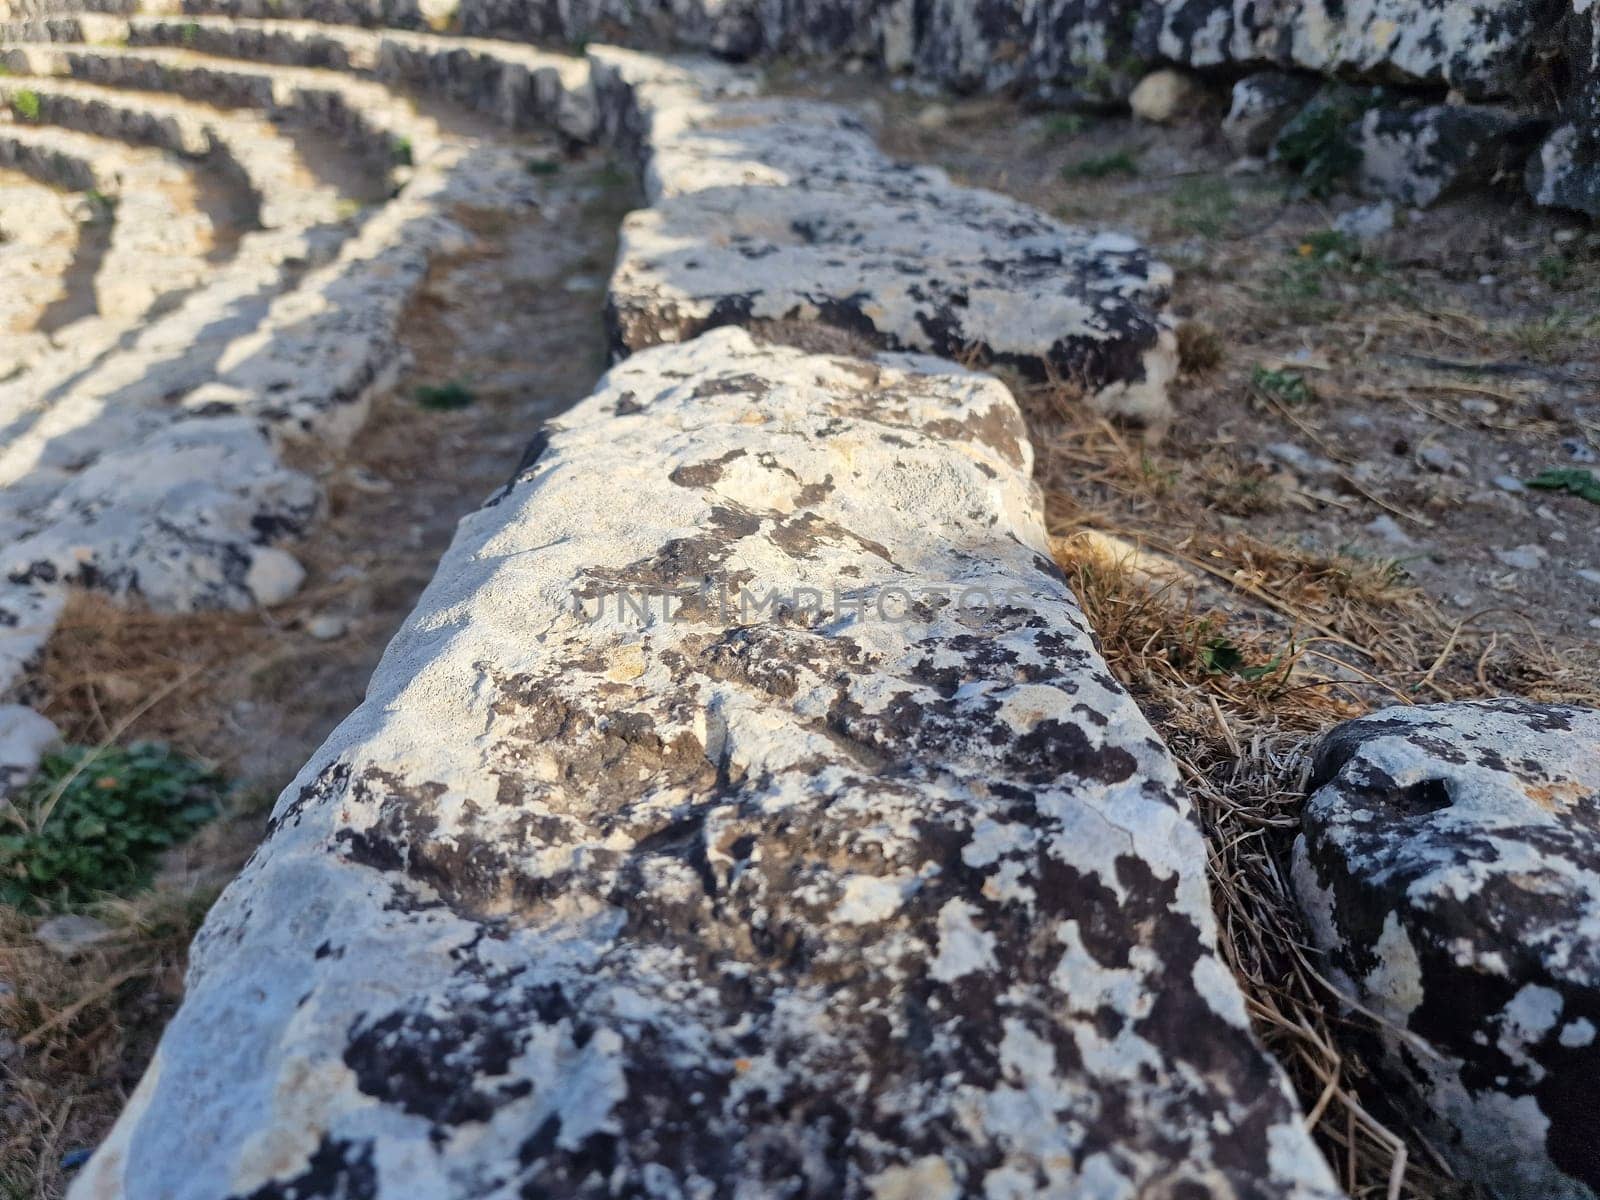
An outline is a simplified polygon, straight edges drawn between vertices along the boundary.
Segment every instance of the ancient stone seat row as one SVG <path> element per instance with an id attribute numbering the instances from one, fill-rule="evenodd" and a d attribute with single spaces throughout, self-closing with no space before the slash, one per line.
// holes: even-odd
<path id="1" fill-rule="evenodd" d="M 513 482 L 467 521 L 354 713 L 282 797 L 265 848 L 219 904 L 197 942 L 186 1003 L 118 1129 L 91 1164 L 78 1196 L 774 1194 L 796 1184 L 828 1196 L 1131 1195 L 1160 1181 L 1224 1179 L 1248 1196 L 1335 1195 L 1273 1063 L 1253 1041 L 1235 985 L 1216 952 L 1200 838 L 1165 751 L 1105 665 L 1045 546 L 1022 418 L 1001 384 L 934 358 L 814 356 L 725 329 L 631 356 L 538 438 Z"/>
<path id="2" fill-rule="evenodd" d="M 25 136 L 41 144 L 80 138 L 163 148 L 238 175 L 254 196 L 264 230 L 242 238 L 239 250 L 176 307 L 112 344 L 76 340 L 0 387 L 0 413 L 7 435 L 0 450 L 0 525 L 7 533 L 0 605 L 7 626 L 0 644 L 0 687 L 9 690 L 50 632 L 67 586 L 89 586 L 177 610 L 278 603 L 292 593 L 304 573 L 280 542 L 309 526 L 321 503 L 312 479 L 282 465 L 279 450 L 287 440 L 336 447 L 360 427 L 368 397 L 391 377 L 400 355 L 396 332 L 401 311 L 434 255 L 470 240 L 447 214 L 462 203 L 521 212 L 537 201 L 540 185 L 524 168 L 538 141 L 512 146 L 445 130 L 378 85 L 325 72 L 251 68 L 162 50 L 23 45 L 3 50 L 14 72 L 0 81 L 0 96 L 28 99 Z M 289 117 L 357 142 L 399 194 L 387 204 L 352 218 L 344 197 L 309 176 L 293 145 L 269 120 Z M 155 94 L 173 85 L 196 100 Z"/>

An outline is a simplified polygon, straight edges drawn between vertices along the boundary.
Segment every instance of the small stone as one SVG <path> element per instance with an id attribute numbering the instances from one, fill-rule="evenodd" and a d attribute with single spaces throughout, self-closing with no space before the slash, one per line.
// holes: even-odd
<path id="1" fill-rule="evenodd" d="M 1441 473 L 1448 473 L 1457 469 L 1457 461 L 1447 448 L 1437 443 L 1428 443 L 1418 449 L 1417 458 L 1424 466 Z"/>
<path id="2" fill-rule="evenodd" d="M 69 914 L 50 918 L 40 923 L 34 930 L 35 939 L 56 955 L 65 958 L 73 957 L 112 938 L 115 934 L 107 925 L 93 918 L 78 914 Z"/>
<path id="3" fill-rule="evenodd" d="M 1492 481 L 1494 485 L 1504 491 L 1512 493 L 1521 493 L 1527 490 L 1523 482 L 1515 476 L 1502 474 L 1494 477 Z"/>
<path id="4" fill-rule="evenodd" d="M 940 129 L 948 125 L 951 117 L 950 109 L 945 105 L 936 103 L 925 106 L 917 115 L 915 119 L 917 125 L 925 129 Z"/>
<path id="5" fill-rule="evenodd" d="M 287 552 L 273 547 L 258 547 L 253 550 L 250 566 L 245 577 L 245 585 L 258 605 L 268 607 L 284 602 L 296 592 L 305 578 L 305 570 L 297 560 Z"/>
<path id="6" fill-rule="evenodd" d="M 1376 203 L 1356 208 L 1341 215 L 1334 220 L 1332 227 L 1336 231 L 1364 243 L 1380 238 L 1393 230 L 1396 223 L 1396 208 L 1392 201 L 1385 199 Z"/>
<path id="7" fill-rule="evenodd" d="M 1494 557 L 1504 565 L 1515 570 L 1534 570 L 1539 568 L 1548 556 L 1543 547 L 1530 543 L 1507 550 L 1494 550 Z"/>
<path id="8" fill-rule="evenodd" d="M 1143 121 L 1160 124 L 1175 123 L 1193 115 L 1205 98 L 1205 89 L 1198 81 L 1184 72 L 1168 68 L 1155 71 L 1145 76 L 1129 95 L 1129 106 L 1134 116 Z"/>
<path id="9" fill-rule="evenodd" d="M 42 756 L 60 740 L 60 732 L 51 721 L 28 707 L 20 705 L 0 705 L 0 804 L 10 792 L 23 786 L 35 773 Z"/>
<path id="10" fill-rule="evenodd" d="M 1375 518 L 1363 527 L 1366 531 L 1396 547 L 1405 548 L 1413 547 L 1417 544 L 1390 515 L 1384 514 Z"/>
<path id="11" fill-rule="evenodd" d="M 332 641 L 344 636 L 348 627 L 345 620 L 337 616 L 329 614 L 318 614 L 306 621 L 304 628 L 308 635 L 319 641 Z"/>
<path id="12" fill-rule="evenodd" d="M 1600 460 L 1600 456 L 1595 451 L 1585 440 L 1575 437 L 1568 437 L 1561 440 L 1561 447 L 1572 461 L 1583 464 L 1592 464 Z"/>
<path id="13" fill-rule="evenodd" d="M 1257 160 L 1268 152 L 1281 129 L 1318 89 L 1314 77 L 1274 71 L 1264 71 L 1247 76 L 1235 83 L 1232 91 L 1230 109 L 1222 123 L 1223 134 L 1235 152 L 1252 156 Z"/>
<path id="14" fill-rule="evenodd" d="M 1482 286 L 1489 287 L 1497 285 L 1499 281 L 1495 274 L 1487 274 L 1480 275 L 1477 282 Z"/>
<path id="15" fill-rule="evenodd" d="M 1578 576 L 1588 582 L 1600 585 L 1600 570 L 1585 568 L 1580 568 L 1575 572 Z"/>

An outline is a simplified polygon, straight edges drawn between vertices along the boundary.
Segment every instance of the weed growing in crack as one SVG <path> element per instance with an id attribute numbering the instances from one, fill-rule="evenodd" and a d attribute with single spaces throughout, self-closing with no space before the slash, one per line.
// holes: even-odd
<path id="1" fill-rule="evenodd" d="M 1596 504 L 1600 504 L 1600 480 L 1589 470 L 1577 468 L 1553 468 L 1525 481 L 1527 486 L 1535 489 L 1566 492 Z"/>

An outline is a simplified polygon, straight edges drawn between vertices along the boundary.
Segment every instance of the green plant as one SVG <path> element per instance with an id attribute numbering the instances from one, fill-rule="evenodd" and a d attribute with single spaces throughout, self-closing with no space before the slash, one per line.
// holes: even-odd
<path id="1" fill-rule="evenodd" d="M 1253 370 L 1251 383 L 1254 388 L 1272 398 L 1289 405 L 1301 405 L 1309 402 L 1313 397 L 1310 387 L 1302 376 L 1292 371 L 1278 369 L 1270 370 L 1259 365 Z"/>
<path id="2" fill-rule="evenodd" d="M 1043 128 L 1047 137 L 1052 139 L 1076 137 L 1084 132 L 1090 125 L 1090 120 L 1086 115 L 1078 113 L 1054 113 L 1045 118 Z"/>
<path id="3" fill-rule="evenodd" d="M 30 89 L 21 89 L 11 95 L 10 106 L 13 113 L 20 121 L 33 122 L 38 120 L 41 112 L 41 101 L 38 93 Z"/>
<path id="4" fill-rule="evenodd" d="M 451 381 L 438 385 L 424 385 L 417 388 L 414 394 L 419 404 L 426 409 L 438 411 L 458 410 L 472 405 L 477 398 L 474 392 L 459 381 Z"/>
<path id="5" fill-rule="evenodd" d="M 1283 655 L 1276 656 L 1264 664 L 1249 666 L 1244 652 L 1224 635 L 1210 638 L 1201 648 L 1198 657 L 1201 668 L 1205 673 L 1231 675 L 1248 680 L 1260 680 L 1277 673 L 1282 667 Z"/>
<path id="6" fill-rule="evenodd" d="M 1217 237 L 1226 229 L 1236 210 L 1236 202 L 1232 190 L 1223 180 L 1199 178 L 1186 180 L 1175 189 L 1171 197 L 1174 213 L 1174 224 L 1182 231 L 1208 238 Z"/>
<path id="7" fill-rule="evenodd" d="M 550 176 L 559 173 L 562 168 L 561 161 L 554 159 L 530 159 L 525 164 L 525 168 L 528 174 L 536 176 Z"/>
<path id="8" fill-rule="evenodd" d="M 1103 155 L 1089 157 L 1063 167 L 1061 173 L 1066 179 L 1104 179 L 1116 174 L 1135 177 L 1139 172 L 1136 154 L 1126 151 L 1117 151 Z"/>
<path id="9" fill-rule="evenodd" d="M 1591 471 L 1577 468 L 1550 468 L 1531 479 L 1525 481 L 1527 486 L 1541 490 L 1564 491 L 1595 504 L 1600 504 L 1600 480 Z"/>
<path id="10" fill-rule="evenodd" d="M 414 153 L 411 138 L 404 136 L 396 136 L 391 139 L 390 151 L 391 162 L 395 165 L 408 167 L 414 165 Z"/>
<path id="11" fill-rule="evenodd" d="M 0 901 L 16 907 L 79 904 L 106 892 L 128 892 L 148 883 L 158 854 L 181 841 L 217 814 L 225 786 L 215 772 L 155 742 L 108 748 L 70 747 L 45 757 L 38 772 L 9 811 L 14 828 L 0 835 Z"/>
<path id="12" fill-rule="evenodd" d="M 192 47 L 198 39 L 201 30 L 199 24 L 193 21 L 182 24 L 180 31 L 180 38 L 183 45 L 187 47 Z"/>
<path id="13" fill-rule="evenodd" d="M 111 220 L 114 216 L 118 198 L 92 188 L 83 193 L 85 199 L 92 213 L 92 220 L 99 222 L 105 222 Z"/>
<path id="14" fill-rule="evenodd" d="M 1334 87 L 1326 90 L 1312 101 L 1284 127 L 1273 148 L 1274 157 L 1283 166 L 1299 175 L 1302 183 L 1313 196 L 1328 196 L 1361 165 L 1363 152 L 1350 136 L 1350 126 L 1379 101 L 1380 93 L 1362 93 L 1350 89 Z"/>
<path id="15" fill-rule="evenodd" d="M 1575 270 L 1575 264 L 1572 258 L 1563 253 L 1541 257 L 1535 265 L 1535 272 L 1542 282 L 1554 289 L 1563 289 L 1570 283 Z"/>

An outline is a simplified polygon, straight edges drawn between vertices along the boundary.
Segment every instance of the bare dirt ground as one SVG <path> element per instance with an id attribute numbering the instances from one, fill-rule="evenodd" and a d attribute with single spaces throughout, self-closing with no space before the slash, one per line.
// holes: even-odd
<path id="1" fill-rule="evenodd" d="M 521 219 L 476 209 L 457 214 L 479 239 L 475 249 L 437 264 L 409 309 L 401 337 L 412 361 L 392 392 L 375 400 L 369 422 L 342 459 L 296 464 L 320 473 L 329 511 L 295 552 L 309 570 L 305 586 L 292 601 L 268 612 L 169 617 L 125 611 L 91 597 L 77 599 L 52 642 L 37 681 L 41 709 L 78 745 L 156 738 L 217 767 L 237 783 L 232 811 L 170 856 L 153 892 L 95 910 L 113 936 L 84 954 L 65 961 L 32 939 L 33 918 L 0 905 L 0 1030 L 0 1072 L 0 1198 L 55 1198 L 63 1192 L 75 1154 L 96 1144 L 136 1082 L 181 994 L 185 948 L 210 902 L 254 850 L 272 801 L 337 723 L 358 705 L 381 652 L 424 588 L 458 521 L 508 479 L 539 423 L 586 394 L 606 364 L 601 300 L 620 217 L 639 202 L 631 178 L 600 155 L 541 167 L 550 174 L 542 207 Z"/>

